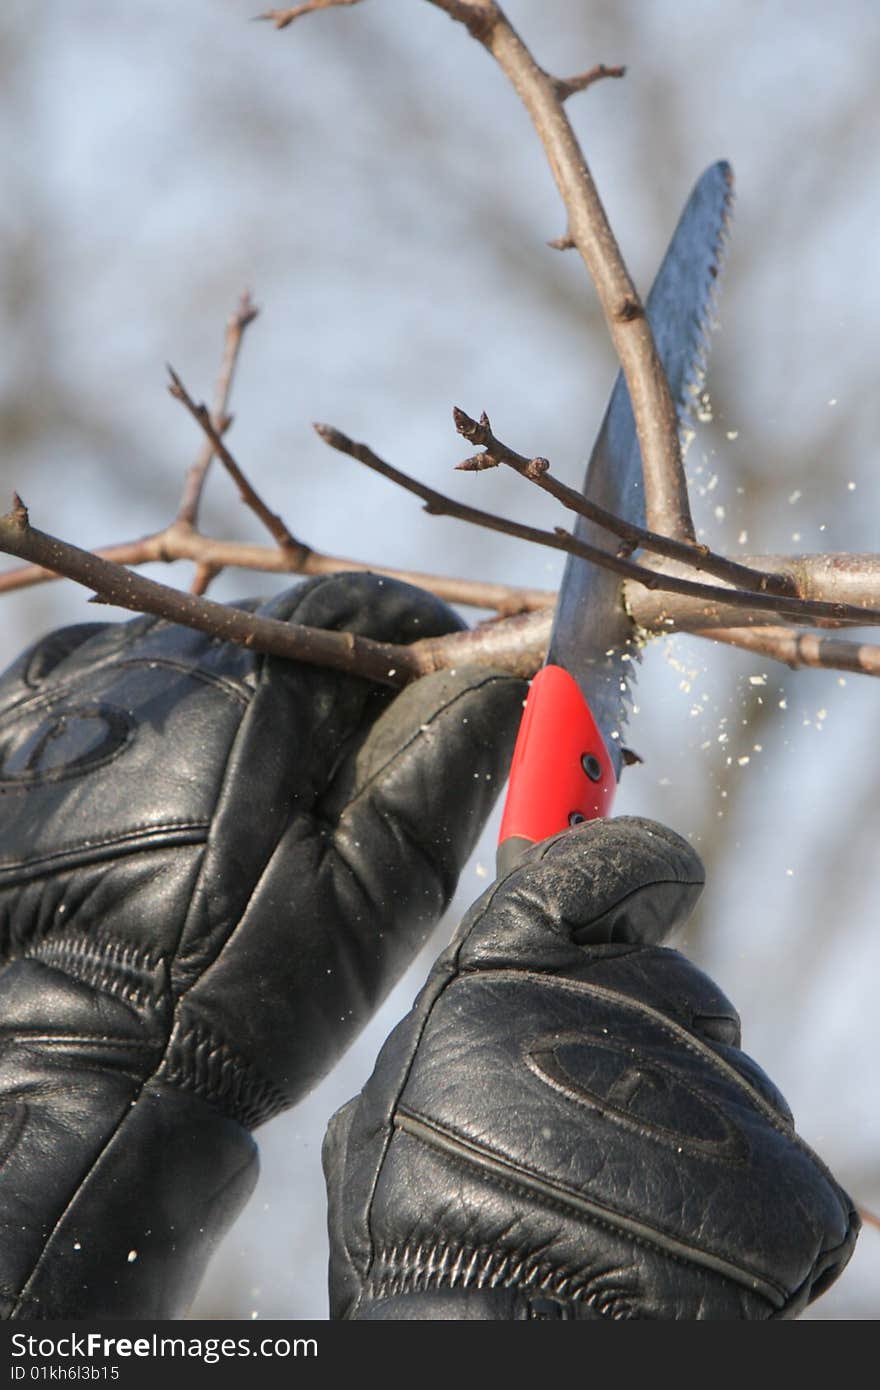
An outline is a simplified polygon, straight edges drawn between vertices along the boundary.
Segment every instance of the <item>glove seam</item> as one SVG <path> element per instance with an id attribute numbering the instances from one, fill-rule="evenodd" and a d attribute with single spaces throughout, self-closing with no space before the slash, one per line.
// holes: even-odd
<path id="1" fill-rule="evenodd" d="M 222 769 L 218 776 L 216 793 L 210 817 L 206 823 L 205 852 L 197 873 L 172 951 L 172 957 L 180 969 L 181 945 L 187 936 L 195 904 L 199 901 L 206 873 L 218 811 L 226 797 L 230 776 L 230 765 L 237 756 L 240 742 L 247 737 L 247 720 L 257 701 L 267 672 L 271 670 L 270 664 L 275 658 L 263 653 L 258 665 L 257 681 L 244 706 L 233 736 L 228 743 Z M 289 811 L 251 882 L 247 897 L 230 928 L 210 959 L 205 961 L 198 973 L 180 993 L 178 1003 L 182 1002 L 188 994 L 220 959 L 240 928 L 264 874 L 292 821 Z"/>
<path id="2" fill-rule="evenodd" d="M 27 672 L 23 673 L 22 682 L 26 688 L 22 696 L 3 708 L 1 717 L 16 716 L 24 709 L 37 709 L 56 702 L 58 698 L 83 681 L 84 675 L 92 676 L 115 662 L 119 653 L 142 637 L 144 629 L 136 635 L 130 632 L 131 623 L 115 624 L 121 637 L 118 647 L 112 649 L 99 658 L 91 661 L 87 673 L 79 670 L 60 678 L 55 674 L 55 668 L 51 669 L 44 678 L 52 683 L 47 687 L 30 684 L 26 678 Z M 146 621 L 145 630 L 149 630 L 162 620 L 142 614 Z M 72 658 L 78 649 L 74 648 L 65 659 Z M 36 648 L 31 655 L 31 661 L 36 657 Z M 113 624 L 103 624 L 105 631 Z"/>
<path id="3" fill-rule="evenodd" d="M 164 837 L 152 847 L 159 849 L 169 844 L 204 843 L 212 822 L 203 820 L 161 823 L 147 823 L 133 827 L 118 835 L 87 841 L 26 859 L 0 858 L 0 876 L 6 885 L 14 887 L 17 881 L 25 881 L 41 877 L 44 872 L 53 872 L 60 862 L 67 861 L 67 867 L 75 867 L 101 861 L 109 857 L 122 857 L 127 851 L 128 844 L 134 846 L 149 836 L 154 835 Z M 95 854 L 95 850 L 105 852 Z"/>
<path id="4" fill-rule="evenodd" d="M 63 1209 L 56 1218 L 35 1262 L 14 1298 L 14 1304 L 10 1315 L 13 1319 L 17 1317 L 21 1309 L 33 1303 L 29 1291 L 51 1249 L 53 1241 L 92 1175 L 97 1169 L 111 1145 L 126 1124 L 131 1110 L 138 1102 L 143 1094 L 147 1084 L 144 1080 L 132 1099 L 130 1108 L 123 1113 L 106 1136 L 94 1158 L 77 1182 Z"/>
<path id="5" fill-rule="evenodd" d="M 412 746 L 424 738 L 425 731 L 462 701 L 469 698 L 473 693 L 491 685 L 518 681 L 517 677 L 495 674 L 488 674 L 477 682 L 470 684 L 465 688 L 458 691 L 441 706 L 434 709 L 428 719 L 417 729 L 403 746 L 397 748 L 378 769 L 372 772 L 364 783 L 359 786 L 346 804 L 343 815 L 347 814 L 371 789 L 374 783 L 387 774 L 388 769 L 408 753 Z"/>
<path id="6" fill-rule="evenodd" d="M 10 1320 L 26 1318 L 30 1309 L 41 1309 L 45 1306 L 29 1292 L 45 1261 L 51 1254 L 54 1241 L 93 1175 L 104 1161 L 108 1152 L 126 1126 L 133 1110 L 140 1102 L 155 1078 L 150 1077 L 142 1083 L 127 1108 L 106 1136 L 94 1158 L 77 1182 L 73 1191 L 53 1224 L 31 1269 L 23 1281 L 19 1291 L 10 1295 L 13 1305 L 9 1314 Z M 243 1163 L 243 1170 L 250 1164 L 250 1158 Z"/>
<path id="7" fill-rule="evenodd" d="M 191 678 L 222 689 L 240 703 L 248 705 L 252 692 L 244 682 L 237 682 L 231 677 L 204 669 L 197 664 L 199 657 L 194 657 L 189 661 L 149 654 L 119 659 L 119 651 L 143 639 L 144 632 L 129 636 L 119 650 L 109 652 L 101 659 L 92 662 L 87 671 L 78 671 L 59 679 L 50 672 L 48 678 L 53 682 L 49 688 L 28 687 L 28 692 L 24 697 L 2 711 L 3 717 L 50 707 L 82 683 L 86 677 L 90 679 L 110 665 L 114 670 L 135 667 L 163 667 L 177 671 Z M 163 620 L 155 620 L 154 624 L 164 622 L 165 626 L 179 626 Z"/>
<path id="8" fill-rule="evenodd" d="M 587 1220 L 620 1236 L 622 1232 L 636 1243 L 659 1251 L 665 1257 L 687 1267 L 696 1263 L 764 1298 L 776 1308 L 784 1307 L 791 1297 L 790 1291 L 765 1275 L 756 1273 L 694 1243 L 689 1243 L 626 1215 L 544 1177 L 524 1164 L 517 1163 L 487 1146 L 460 1135 L 455 1130 L 399 1105 L 392 1120 L 395 1127 L 416 1141 L 443 1152 L 445 1156 L 469 1173 L 484 1177 L 479 1163 L 470 1159 L 465 1149 L 506 1171 L 493 1170 L 492 1179 L 517 1197 L 526 1194 L 570 1219 L 573 1207 Z"/>
<path id="9" fill-rule="evenodd" d="M 437 989 L 427 1008 L 413 1044 L 402 1076 L 388 1107 L 381 1147 L 374 1170 L 366 1205 L 366 1222 L 369 1244 L 369 1249 L 365 1266 L 365 1278 L 369 1277 L 376 1257 L 376 1237 L 374 1231 L 374 1204 L 381 1173 L 394 1135 L 394 1115 L 399 1105 L 400 1098 L 407 1085 L 423 1035 L 428 1026 L 434 1009 L 447 988 L 457 977 L 457 961 L 466 939 L 467 933 L 453 950 L 449 965 L 449 973 Z M 498 886 L 488 895 L 490 904 Z M 363 1294 L 356 1300 L 359 1305 Z"/>
<path id="10" fill-rule="evenodd" d="M 365 1279 L 369 1276 L 375 1259 L 376 1241 L 373 1224 L 374 1219 L 373 1210 L 379 1180 L 393 1137 L 393 1116 L 399 1104 L 400 1098 L 408 1083 L 422 1039 L 430 1023 L 432 1013 L 447 989 L 461 973 L 459 963 L 462 952 L 471 934 L 492 906 L 496 896 L 507 880 L 497 880 L 484 897 L 479 911 L 465 931 L 466 918 L 450 945 L 450 957 L 445 967 L 447 974 L 435 990 L 411 1045 L 410 1054 L 388 1106 L 381 1147 L 377 1160 L 366 1203 L 366 1224 L 369 1248 L 365 1265 Z M 428 989 L 431 977 L 423 988 Z M 361 1294 L 356 1302 L 360 1304 Z"/>

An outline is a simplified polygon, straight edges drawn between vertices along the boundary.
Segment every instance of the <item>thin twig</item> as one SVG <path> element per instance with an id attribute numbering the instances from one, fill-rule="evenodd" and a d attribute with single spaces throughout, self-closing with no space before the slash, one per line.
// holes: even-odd
<path id="1" fill-rule="evenodd" d="M 574 94 L 584 90 L 601 80 L 608 78 L 620 79 L 625 76 L 626 69 L 625 65 L 614 65 L 610 66 L 600 63 L 583 73 L 567 79 L 553 78 L 557 98 L 561 101 L 565 101 Z"/>
<path id="2" fill-rule="evenodd" d="M 248 292 L 243 292 L 236 309 L 227 322 L 224 340 L 224 348 L 216 384 L 211 419 L 214 428 L 220 436 L 224 434 L 231 423 L 228 406 L 235 370 L 245 330 L 260 312 L 250 299 Z M 188 471 L 176 520 L 194 527 L 197 523 L 198 511 L 208 471 L 215 452 L 212 441 L 206 437 L 196 461 Z"/>
<path id="3" fill-rule="evenodd" d="M 284 549 L 297 547 L 299 543 L 294 538 L 281 518 L 270 510 L 245 476 L 215 427 L 206 406 L 194 402 L 174 369 L 169 365 L 167 369 L 171 378 L 169 393 L 184 405 L 205 433 L 214 453 L 218 456 L 238 486 L 242 500 L 259 518 L 279 545 Z"/>
<path id="4" fill-rule="evenodd" d="M 479 423 L 456 406 L 452 412 L 458 432 L 471 443 L 483 448 L 484 452 L 463 461 L 456 466 L 461 471 L 478 471 L 504 464 L 561 502 L 566 508 L 582 516 L 625 541 L 629 551 L 642 548 L 680 562 L 698 572 L 706 572 L 738 588 L 796 597 L 789 575 L 763 573 L 715 553 L 705 545 L 678 541 L 655 533 L 614 515 L 563 483 L 549 471 L 549 461 L 543 458 L 528 458 L 511 449 L 494 435 L 487 415 L 483 411 Z"/>
<path id="5" fill-rule="evenodd" d="M 578 556 L 615 572 L 646 589 L 665 591 L 713 605 L 723 602 L 728 605 L 802 621 L 831 619 L 835 624 L 880 624 L 880 610 L 841 603 L 773 595 L 698 583 L 660 569 L 651 569 L 587 544 L 560 526 L 549 532 L 464 505 L 411 477 L 379 457 L 366 445 L 353 441 L 333 426 L 315 423 L 314 429 L 328 445 L 348 455 L 422 499 L 429 514 L 450 516 L 495 531 Z"/>
<path id="6" fill-rule="evenodd" d="M 285 29 L 297 19 L 309 13 L 328 8 L 356 5 L 361 0 L 307 0 L 307 2 L 286 10 L 272 9 L 255 17 L 259 20 L 266 20 L 272 22 L 277 30 Z"/>
<path id="7" fill-rule="evenodd" d="M 647 526 L 653 531 L 681 540 L 695 539 L 679 442 L 677 414 L 642 302 L 626 267 L 582 151 L 566 115 L 555 80 L 539 67 L 495 0 L 429 0 L 465 25 L 499 63 L 526 107 L 541 140 L 568 216 L 568 234 L 583 258 L 594 283 L 629 390 L 643 464 Z"/>

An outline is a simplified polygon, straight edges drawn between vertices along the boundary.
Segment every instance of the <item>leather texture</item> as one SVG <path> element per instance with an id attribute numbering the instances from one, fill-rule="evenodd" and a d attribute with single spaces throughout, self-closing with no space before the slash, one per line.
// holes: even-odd
<path id="1" fill-rule="evenodd" d="M 850 1256 L 860 1223 L 850 1200 L 795 1130 L 789 1108 L 771 1081 L 741 1049 L 739 1016 L 717 986 L 662 939 L 687 917 L 703 886 L 703 866 L 687 842 L 656 822 L 624 817 L 582 825 L 536 847 L 474 905 L 404 1021 L 392 1033 L 364 1090 L 332 1119 L 323 1148 L 329 1198 L 331 1317 L 360 1319 L 763 1319 L 793 1317 L 838 1275 Z"/>
<path id="2" fill-rule="evenodd" d="M 87 624 L 53 633 L 28 652 L 0 679 L 0 1311 L 6 1318 L 175 1318 L 185 1311 L 216 1241 L 239 1211 L 256 1178 L 257 1157 L 249 1131 L 303 1096 L 341 1055 L 437 923 L 506 774 L 525 688 L 519 680 L 480 667 L 431 675 L 399 693 L 362 679 L 261 655 L 152 618 L 120 624 Z M 439 635 L 462 626 L 450 609 L 424 592 L 371 575 L 342 575 L 306 582 L 256 609 L 263 615 L 398 642 Z"/>

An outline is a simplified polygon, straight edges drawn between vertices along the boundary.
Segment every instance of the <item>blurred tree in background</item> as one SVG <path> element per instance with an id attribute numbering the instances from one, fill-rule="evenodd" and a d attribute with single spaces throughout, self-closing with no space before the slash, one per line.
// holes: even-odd
<path id="1" fill-rule="evenodd" d="M 263 310 L 246 343 L 233 401 L 232 447 L 270 504 L 312 545 L 359 560 L 555 588 L 562 558 L 422 513 L 415 501 L 322 447 L 308 422 L 327 419 L 445 492 L 542 526 L 558 522 L 554 504 L 503 470 L 475 477 L 451 472 L 464 451 L 450 424 L 451 404 L 489 413 L 500 435 L 577 486 L 616 366 L 592 288 L 578 259 L 546 248 L 565 228 L 556 193 L 525 113 L 483 51 L 430 5 L 371 3 L 310 18 L 278 34 L 236 0 L 154 0 L 148 8 L 81 0 L 40 22 L 25 0 L 8 0 L 0 16 L 2 134 L 0 452 L 3 490 L 21 492 L 35 525 L 89 547 L 157 530 L 175 513 L 185 471 L 202 443 L 190 419 L 165 393 L 165 360 L 209 399 L 225 318 L 246 286 Z M 712 411 L 687 455 L 700 534 L 725 552 L 880 549 L 872 464 L 880 412 L 874 379 L 880 302 L 880 184 L 869 158 L 880 137 L 879 9 L 868 0 L 793 5 L 689 0 L 511 3 L 505 7 L 545 67 L 562 74 L 601 62 L 627 64 L 628 76 L 574 98 L 569 109 L 635 281 L 647 289 L 685 197 L 701 169 L 720 156 L 732 160 L 740 192 L 709 378 Z M 630 740 L 646 761 L 625 774 L 617 810 L 657 816 L 693 838 L 710 876 L 700 912 L 678 943 L 717 979 L 743 1013 L 745 1044 L 786 1093 L 802 1131 L 861 1205 L 880 1208 L 880 1109 L 876 1077 L 876 883 L 878 687 L 867 677 L 788 669 L 693 638 L 652 642 L 641 670 Z M 329 1113 L 357 1090 L 460 913 L 492 874 L 492 829 L 465 873 L 451 916 L 346 1061 L 303 1106 L 260 1131 L 264 1175 L 243 1218 L 218 1252 L 193 1313 L 205 1317 L 326 1317 L 326 1253 L 319 1147 Z M 53 583 L 3 599 L 2 662 L 49 627 L 96 617 L 83 591 Z M 808 1316 L 871 1319 L 880 1307 L 880 1232 L 867 1225 L 847 1274 Z M 263 539 L 220 472 L 208 490 L 202 522 L 213 535 Z M 283 578 L 225 572 L 210 592 L 222 600 L 284 587 Z M 151 566 L 152 576 L 187 586 L 191 574 Z"/>

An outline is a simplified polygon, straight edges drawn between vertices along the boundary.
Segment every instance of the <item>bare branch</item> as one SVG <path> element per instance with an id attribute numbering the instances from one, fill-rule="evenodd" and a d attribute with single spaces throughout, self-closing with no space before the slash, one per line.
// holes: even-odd
<path id="1" fill-rule="evenodd" d="M 32 528 L 23 504 L 16 495 L 12 512 L 0 518 L 0 548 L 89 587 L 103 601 L 137 612 L 147 612 L 260 651 L 356 674 L 392 685 L 401 685 L 430 671 L 465 664 L 484 664 L 529 678 L 544 660 L 552 622 L 551 607 L 480 625 L 477 629 L 401 646 L 271 620 L 162 585 Z M 852 643 L 824 641 L 821 664 L 876 674 L 873 663 L 864 661 L 857 667 L 850 663 Z"/>
<path id="2" fill-rule="evenodd" d="M 669 570 L 649 568 L 591 546 L 560 527 L 549 532 L 461 504 L 413 478 L 380 458 L 366 445 L 353 441 L 336 428 L 328 425 L 314 424 L 315 431 L 332 447 L 347 454 L 422 499 L 429 514 L 450 516 L 488 529 L 579 556 L 614 572 L 648 590 L 657 589 L 688 597 L 691 601 L 703 600 L 709 612 L 714 612 L 721 604 L 799 621 L 830 620 L 834 625 L 880 623 L 880 609 L 799 597 L 800 589 L 790 598 L 755 591 L 732 589 L 698 583 Z M 667 626 L 664 614 L 657 627 Z M 699 626 L 715 626 L 711 619 Z M 724 625 L 735 626 L 735 620 Z M 645 629 L 653 625 L 641 623 Z"/>
<path id="3" fill-rule="evenodd" d="M 169 365 L 167 369 L 171 378 L 170 393 L 174 398 L 182 402 L 204 432 L 212 447 L 212 451 L 217 454 L 236 483 L 243 501 L 261 520 L 281 548 L 296 548 L 299 544 L 289 531 L 282 519 L 267 507 L 245 476 L 215 427 L 206 406 L 193 401 L 174 369 Z"/>
<path id="4" fill-rule="evenodd" d="M 600 62 L 587 71 L 568 79 L 553 79 L 556 94 L 559 101 L 564 101 L 574 94 L 584 90 L 598 81 L 607 78 L 622 79 L 625 75 L 627 68 L 623 65 L 608 66 Z"/>
<path id="5" fill-rule="evenodd" d="M 586 162 L 560 100 L 556 80 L 539 67 L 495 0 L 472 0 L 468 5 L 456 0 L 430 0 L 453 17 L 462 20 L 502 67 L 527 109 L 543 145 L 568 216 L 568 234 L 583 257 L 596 289 L 629 389 L 643 464 L 647 523 L 651 530 L 681 540 L 695 539 L 679 442 L 677 415 L 642 303 L 628 272 Z"/>
<path id="6" fill-rule="evenodd" d="M 177 522 L 149 537 L 101 548 L 92 553 L 101 558 L 129 567 L 154 562 L 194 561 L 198 567 L 196 580 L 202 570 L 209 578 L 225 568 L 242 568 L 259 572 L 315 575 L 348 572 L 374 572 L 424 588 L 450 603 L 488 609 L 507 616 L 554 606 L 556 598 L 555 592 L 395 568 L 322 553 L 299 541 L 293 550 L 207 537 Z M 38 565 L 29 565 L 0 574 L 0 593 L 10 592 L 64 577 Z M 194 584 L 192 592 L 201 593 Z"/>
<path id="7" fill-rule="evenodd" d="M 42 565 L 92 589 L 100 600 L 140 613 L 150 613 L 206 632 L 212 636 L 272 654 L 362 675 L 392 685 L 402 684 L 422 672 L 409 647 L 374 642 L 348 633 L 309 628 L 272 620 L 162 585 L 31 527 L 26 509 L 16 494 L 12 511 L 0 518 L 0 549 Z"/>
<path id="8" fill-rule="evenodd" d="M 803 602 L 815 599 L 844 605 L 851 613 L 863 612 L 866 625 L 875 621 L 867 616 L 880 590 L 880 554 L 835 554 L 792 556 L 775 554 L 743 557 L 743 562 L 756 569 L 788 574 Z M 713 628 L 733 628 L 785 622 L 781 605 L 775 616 L 770 616 L 768 609 L 744 595 L 736 597 L 734 591 L 716 588 L 710 601 L 699 601 L 682 593 L 650 593 L 643 588 L 628 584 L 624 587 L 626 607 L 637 627 L 648 632 L 665 631 L 695 631 Z M 829 623 L 810 618 L 804 609 L 802 619 L 814 626 L 835 626 L 834 619 Z"/>
<path id="9" fill-rule="evenodd" d="M 219 435 L 225 434 L 231 423 L 231 418 L 227 413 L 232 384 L 244 333 L 247 327 L 257 316 L 259 311 L 250 299 L 247 291 L 241 295 L 237 308 L 227 322 L 222 359 L 215 388 L 215 394 L 211 417 L 212 424 Z M 205 439 L 197 460 L 188 471 L 177 516 L 179 522 L 195 526 L 202 493 L 210 464 L 214 456 L 214 447 L 210 439 Z"/>
<path id="10" fill-rule="evenodd" d="M 553 611 L 551 607 L 529 613 L 483 623 L 472 629 L 453 633 L 441 638 L 423 639 L 414 644 L 410 651 L 416 650 L 422 672 L 475 664 L 487 665 L 530 680 L 544 663 L 552 625 Z"/>
<path id="11" fill-rule="evenodd" d="M 678 541 L 652 532 L 614 515 L 552 476 L 547 459 L 524 457 L 496 438 L 485 411 L 478 423 L 456 406 L 453 413 L 457 431 L 470 442 L 484 448 L 484 453 L 465 460 L 457 465 L 459 470 L 476 471 L 504 464 L 557 499 L 568 509 L 582 516 L 627 542 L 627 554 L 639 547 L 675 560 L 698 572 L 704 571 L 732 585 L 745 589 L 797 597 L 788 575 L 763 573 L 714 553 L 708 546 Z"/>
<path id="12" fill-rule="evenodd" d="M 753 627 L 745 628 L 698 630 L 695 635 L 705 637 L 750 651 L 784 663 L 792 669 L 803 667 L 844 670 L 880 677 L 880 646 L 824 636 L 783 627 Z"/>
<path id="13" fill-rule="evenodd" d="M 222 572 L 222 567 L 201 562 L 197 564 L 195 572 L 190 588 L 191 593 L 198 596 L 204 596 L 213 580 Z"/>
<path id="14" fill-rule="evenodd" d="M 277 30 L 285 29 L 297 19 L 305 15 L 319 10 L 336 7 L 348 6 L 360 3 L 360 0 L 306 0 L 308 1 L 290 9 L 272 9 L 255 17 L 259 20 L 266 20 L 272 22 Z"/>

